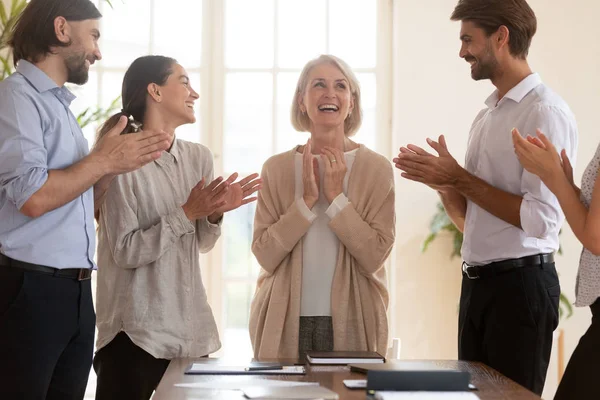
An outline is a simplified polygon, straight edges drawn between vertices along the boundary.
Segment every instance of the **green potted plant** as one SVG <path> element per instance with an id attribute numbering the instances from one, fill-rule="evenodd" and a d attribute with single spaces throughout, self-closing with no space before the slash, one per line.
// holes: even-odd
<path id="1" fill-rule="evenodd" d="M 450 254 L 450 258 L 460 257 L 461 248 L 463 240 L 463 235 L 452 222 L 446 213 L 442 204 L 438 202 L 437 206 L 437 210 L 430 223 L 430 233 L 422 244 L 422 252 L 426 252 L 429 246 L 442 232 L 446 232 L 451 236 L 453 243 L 452 253 Z M 569 319 L 573 314 L 573 307 L 571 302 L 564 293 L 561 292 L 559 306 L 559 319 Z M 562 248 L 559 247 L 558 254 L 562 254 Z"/>

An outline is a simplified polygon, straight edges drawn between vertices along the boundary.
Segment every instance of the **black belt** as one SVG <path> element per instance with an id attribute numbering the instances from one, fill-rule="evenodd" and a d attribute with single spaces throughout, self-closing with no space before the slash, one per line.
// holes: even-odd
<path id="1" fill-rule="evenodd" d="M 92 269 L 81 269 L 75 268 L 59 269 L 30 263 L 12 259 L 4 255 L 0 254 L 0 266 L 6 267 L 19 268 L 24 270 L 37 272 L 61 278 L 66 278 L 79 280 L 79 281 L 91 279 Z"/>
<path id="2" fill-rule="evenodd" d="M 547 254 L 541 254 L 523 257 L 521 258 L 504 260 L 495 262 L 480 266 L 470 266 L 464 261 L 462 267 L 463 275 L 470 279 L 478 279 L 496 276 L 519 268 L 538 266 L 545 264 L 549 264 L 554 262 L 554 257 L 552 252 Z"/>

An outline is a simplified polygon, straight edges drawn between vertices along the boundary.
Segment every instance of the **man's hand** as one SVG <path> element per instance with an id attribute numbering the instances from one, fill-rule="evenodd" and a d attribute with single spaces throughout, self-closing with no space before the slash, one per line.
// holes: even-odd
<path id="1" fill-rule="evenodd" d="M 124 135 L 120 135 L 127 123 L 127 118 L 124 116 L 120 118 L 118 123 L 98 141 L 92 150 L 90 157 L 94 158 L 102 169 L 105 175 L 110 174 L 117 175 L 135 170 L 157 159 L 161 156 L 162 151 L 167 150 L 171 143 L 171 136 L 165 132 L 145 131 Z"/>
<path id="2" fill-rule="evenodd" d="M 397 157 L 393 159 L 395 166 L 404 172 L 400 175 L 407 179 L 423 183 L 441 192 L 451 189 L 460 177 L 465 171 L 456 161 L 448 151 L 444 136 L 442 134 L 437 142 L 431 139 L 427 139 L 428 144 L 438 153 L 438 157 L 429 153 L 420 147 L 410 144 L 406 147 L 402 147 Z"/>

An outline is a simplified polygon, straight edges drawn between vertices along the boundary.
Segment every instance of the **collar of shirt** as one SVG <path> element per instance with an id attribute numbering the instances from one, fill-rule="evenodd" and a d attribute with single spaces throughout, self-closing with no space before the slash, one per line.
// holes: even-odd
<path id="1" fill-rule="evenodd" d="M 170 151 L 164 151 L 159 158 L 155 161 L 158 165 L 163 166 L 168 163 L 172 160 L 177 163 L 179 159 L 180 155 L 179 151 L 179 142 L 175 137 L 171 147 Z"/>
<path id="2" fill-rule="evenodd" d="M 57 99 L 67 107 L 69 107 L 72 102 L 76 97 L 74 94 L 65 87 L 58 87 L 56 83 L 44 72 L 36 66 L 28 61 L 24 60 L 20 60 L 17 67 L 17 72 L 24 76 L 27 81 L 40 93 L 48 91 L 52 92 L 57 98 Z"/>
<path id="3" fill-rule="evenodd" d="M 538 86 L 543 83 L 538 73 L 532 73 L 524 79 L 509 91 L 506 94 L 503 98 L 498 101 L 498 90 L 496 90 L 486 99 L 485 103 L 489 109 L 493 109 L 501 105 L 507 98 L 517 103 L 520 103 L 526 95 Z"/>

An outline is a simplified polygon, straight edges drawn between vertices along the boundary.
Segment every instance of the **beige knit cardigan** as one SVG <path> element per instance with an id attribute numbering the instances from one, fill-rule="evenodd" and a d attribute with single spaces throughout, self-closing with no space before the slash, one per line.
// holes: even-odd
<path id="1" fill-rule="evenodd" d="M 388 341 L 388 322 L 386 312 L 389 300 L 384 262 L 392 249 L 395 237 L 395 196 L 393 172 L 390 161 L 362 145 L 358 149 L 350 175 L 347 190 L 350 203 L 330 221 L 329 226 L 341 241 L 332 284 L 331 296 L 334 350 L 370 350 L 385 355 Z M 302 273 L 302 239 L 311 224 L 301 213 L 295 200 L 295 168 L 294 157 L 298 147 L 292 150 L 272 157 L 264 164 L 262 172 L 263 186 L 259 193 L 255 217 L 252 250 L 262 268 L 257 283 L 256 291 L 251 306 L 249 328 L 255 358 L 298 358 L 299 325 Z"/>

